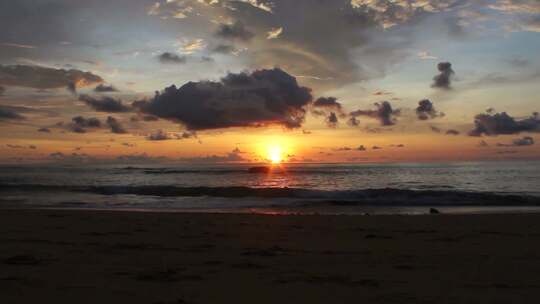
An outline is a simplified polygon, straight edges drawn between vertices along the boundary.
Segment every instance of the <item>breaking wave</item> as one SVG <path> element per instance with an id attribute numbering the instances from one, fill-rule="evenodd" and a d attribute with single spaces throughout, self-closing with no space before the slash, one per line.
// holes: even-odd
<path id="1" fill-rule="evenodd" d="M 201 197 L 246 198 L 251 197 L 255 198 L 292 199 L 299 199 L 314 203 L 324 203 L 336 205 L 418 206 L 436 205 L 443 206 L 540 206 L 540 197 L 488 192 L 475 192 L 448 190 L 411 190 L 390 188 L 330 191 L 298 188 L 257 188 L 240 186 L 236 187 L 188 187 L 166 186 L 82 186 L 30 185 L 0 184 L 0 193 L 6 193 L 21 192 L 26 193 L 45 192 L 49 193 L 58 192 L 89 193 L 108 196 L 113 195 L 128 195 L 166 197 Z"/>

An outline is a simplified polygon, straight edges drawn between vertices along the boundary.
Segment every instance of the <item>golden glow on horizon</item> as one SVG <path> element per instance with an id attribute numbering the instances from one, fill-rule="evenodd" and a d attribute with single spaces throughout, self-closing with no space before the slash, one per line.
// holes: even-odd
<path id="1" fill-rule="evenodd" d="M 282 150 L 280 146 L 270 146 L 268 152 L 268 159 L 274 164 L 278 164 L 282 162 L 283 158 Z"/>

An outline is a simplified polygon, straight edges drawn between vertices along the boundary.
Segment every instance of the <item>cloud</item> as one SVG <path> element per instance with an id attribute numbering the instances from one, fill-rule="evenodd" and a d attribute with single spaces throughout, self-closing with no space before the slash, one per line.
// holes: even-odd
<path id="1" fill-rule="evenodd" d="M 434 81 L 432 85 L 433 88 L 450 89 L 451 87 L 451 82 L 452 78 L 455 73 L 452 68 L 452 64 L 448 62 L 440 62 L 437 66 L 438 69 L 440 73 L 433 78 Z"/>
<path id="2" fill-rule="evenodd" d="M 30 45 L 23 44 L 11 43 L 0 43 L 1 46 L 13 47 L 15 48 L 30 49 L 34 49 L 37 47 Z"/>
<path id="3" fill-rule="evenodd" d="M 408 57 L 416 55 L 413 51 L 417 41 L 423 38 L 417 33 L 425 31 L 428 22 L 431 30 L 443 31 L 447 35 L 449 23 L 456 23 L 461 20 L 450 18 L 450 11 L 459 8 L 460 0 L 442 1 L 390 0 L 362 1 L 340 0 L 326 1 L 300 0 L 241 1 L 223 0 L 210 1 L 202 0 L 171 0 L 166 3 L 162 1 L 157 8 L 152 8 L 153 14 L 161 18 L 171 18 L 177 12 L 182 11 L 182 17 L 189 16 L 182 22 L 205 31 L 200 21 L 209 21 L 208 24 L 229 23 L 218 25 L 217 36 L 247 46 L 242 58 L 251 69 L 279 66 L 295 75 L 305 77 L 306 85 L 333 88 L 360 81 L 383 77 L 391 67 Z M 271 8 L 271 11 L 260 8 L 262 3 Z M 266 39 L 275 37 L 281 28 L 282 30 L 277 39 Z M 442 15 L 436 20 L 429 16 Z"/>
<path id="4" fill-rule="evenodd" d="M 321 97 L 314 101 L 312 105 L 313 105 L 312 114 L 319 116 L 326 115 L 326 122 L 329 127 L 333 128 L 337 127 L 339 121 L 337 113 L 342 117 L 347 117 L 343 112 L 342 105 L 338 102 L 336 98 L 332 97 Z"/>
<path id="5" fill-rule="evenodd" d="M 66 88 L 73 92 L 77 88 L 89 86 L 103 82 L 101 77 L 90 72 L 84 72 L 80 70 L 72 69 L 68 70 L 51 68 L 38 66 L 20 65 L 0 65 L 0 85 L 7 86 L 15 86 L 42 89 L 47 89 Z"/>
<path id="6" fill-rule="evenodd" d="M 183 160 L 192 162 L 211 163 L 215 163 L 236 162 L 242 162 L 249 161 L 241 155 L 241 152 L 236 151 L 232 150 L 234 151 L 227 153 L 228 154 L 222 156 L 220 155 L 212 155 L 203 157 L 185 158 Z"/>
<path id="7" fill-rule="evenodd" d="M 124 112 L 128 112 L 132 110 L 131 108 L 123 104 L 121 100 L 118 100 L 111 97 L 106 96 L 95 98 L 88 95 L 83 94 L 79 96 L 79 100 L 85 102 L 88 106 L 92 107 L 95 111 L 102 112 L 117 113 Z"/>
<path id="8" fill-rule="evenodd" d="M 494 3 L 489 5 L 489 8 L 499 11 L 503 13 L 517 18 L 512 19 L 512 24 L 507 26 L 507 30 L 512 31 L 523 31 L 540 32 L 540 2 L 536 0 L 499 0 Z"/>
<path id="9" fill-rule="evenodd" d="M 5 92 L 5 88 L 1 86 L 0 87 L 0 96 L 4 96 L 3 95 Z"/>
<path id="10" fill-rule="evenodd" d="M 531 71 L 519 71 L 519 73 L 507 73 L 503 74 L 499 73 L 490 73 L 481 77 L 477 80 L 470 83 L 469 86 L 473 88 L 480 86 L 495 86 L 517 84 L 529 83 L 533 83 L 537 82 L 540 78 L 540 69 L 535 69 Z"/>
<path id="11" fill-rule="evenodd" d="M 354 150 L 350 147 L 341 147 L 333 149 L 333 151 L 341 152 L 346 151 L 350 151 Z"/>
<path id="12" fill-rule="evenodd" d="M 535 144 L 534 138 L 533 138 L 529 136 L 524 136 L 526 137 L 514 139 L 511 144 L 507 144 L 497 143 L 497 146 L 502 147 L 515 147 L 530 146 Z"/>
<path id="13" fill-rule="evenodd" d="M 533 145 L 535 142 L 533 138 L 529 136 L 526 136 L 526 137 L 515 139 L 513 141 L 513 145 L 516 146 L 526 146 Z"/>
<path id="14" fill-rule="evenodd" d="M 49 128 L 43 127 L 41 128 L 40 128 L 36 131 L 44 133 L 49 133 L 51 132 Z"/>
<path id="15" fill-rule="evenodd" d="M 6 144 L 6 147 L 13 149 L 28 149 L 35 150 L 38 148 L 34 145 L 28 145 L 26 146 L 20 145 Z"/>
<path id="16" fill-rule="evenodd" d="M 299 128 L 304 121 L 307 106 L 312 102 L 312 96 L 309 88 L 299 86 L 295 78 L 278 68 L 268 70 L 257 70 L 251 73 L 244 72 L 236 74 L 230 73 L 217 82 L 211 81 L 189 82 L 179 88 L 173 85 L 167 88 L 149 101 L 134 103 L 142 112 L 181 123 L 189 130 L 195 130 L 216 129 L 234 127 L 255 127 L 267 125 L 279 125 L 289 128 Z"/>
<path id="17" fill-rule="evenodd" d="M 153 141 L 157 141 L 170 140 L 177 139 L 175 140 L 183 139 L 196 138 L 197 136 L 195 132 L 170 133 L 168 133 L 160 129 L 152 133 L 147 136 L 147 139 Z"/>
<path id="18" fill-rule="evenodd" d="M 243 2 L 248 4 L 254 7 L 267 12 L 270 13 L 272 13 L 272 3 L 265 3 L 265 1 L 259 0 L 234 0 L 236 1 Z"/>
<path id="19" fill-rule="evenodd" d="M 181 56 L 168 52 L 164 52 L 158 56 L 158 60 L 163 64 L 185 64 L 187 60 L 185 56 Z"/>
<path id="20" fill-rule="evenodd" d="M 109 116 L 108 115 L 106 122 L 106 123 L 110 128 L 112 133 L 119 134 L 123 134 L 128 132 L 125 129 L 117 119 L 113 117 Z"/>
<path id="21" fill-rule="evenodd" d="M 102 126 L 101 121 L 97 118 L 92 117 L 90 118 L 86 118 L 82 116 L 75 116 L 77 117 L 73 117 L 71 123 L 67 126 L 70 131 L 77 133 L 86 133 L 86 129 L 88 128 L 92 129 L 96 128 L 100 128 Z"/>
<path id="22" fill-rule="evenodd" d="M 275 39 L 279 37 L 282 33 L 283 32 L 283 28 L 281 27 L 277 28 L 274 28 L 267 32 L 267 39 Z"/>
<path id="23" fill-rule="evenodd" d="M 53 152 L 55 153 L 50 153 L 48 156 L 49 159 L 55 161 L 67 162 L 80 163 L 85 163 L 97 160 L 93 157 L 87 154 L 83 153 L 77 153 L 65 154 L 62 152 Z"/>
<path id="24" fill-rule="evenodd" d="M 237 52 L 237 50 L 234 46 L 225 44 L 219 44 L 213 48 L 212 52 L 222 54 L 232 54 Z"/>
<path id="25" fill-rule="evenodd" d="M 400 115 L 400 109 L 394 110 L 391 105 L 388 101 L 384 101 L 380 103 L 375 103 L 376 109 L 374 110 L 359 110 L 351 112 L 349 115 L 353 117 L 364 116 L 372 118 L 379 120 L 382 126 L 387 126 L 394 125 L 396 122 L 395 116 Z"/>
<path id="26" fill-rule="evenodd" d="M 215 34 L 216 36 L 224 39 L 233 40 L 248 41 L 252 39 L 256 34 L 246 28 L 242 22 L 238 21 L 232 24 L 220 24 L 218 29 Z"/>
<path id="27" fill-rule="evenodd" d="M 153 141 L 160 141 L 172 139 L 167 133 L 160 129 L 152 133 L 147 136 L 147 139 Z"/>
<path id="28" fill-rule="evenodd" d="M 426 60 L 435 60 L 439 58 L 437 57 L 432 55 L 428 52 L 426 51 L 422 51 L 417 54 L 417 55 L 419 59 Z"/>
<path id="29" fill-rule="evenodd" d="M 377 146 L 373 146 L 372 149 L 375 150 L 379 150 L 384 148 Z"/>
<path id="30" fill-rule="evenodd" d="M 10 107 L 0 106 L 0 121 L 7 120 L 21 120 L 25 119 L 24 116 L 23 116 L 18 113 L 13 109 Z"/>
<path id="31" fill-rule="evenodd" d="M 426 99 L 419 101 L 418 106 L 416 109 L 416 114 L 418 119 L 421 120 L 426 120 L 444 116 L 445 114 L 441 112 L 437 112 L 433 104 L 430 100 Z"/>
<path id="32" fill-rule="evenodd" d="M 437 133 L 441 133 L 441 129 L 435 126 L 430 126 L 430 128 L 433 132 Z"/>
<path id="33" fill-rule="evenodd" d="M 191 54 L 206 47 L 206 44 L 205 44 L 203 39 L 196 39 L 192 40 L 185 40 L 181 43 L 180 50 L 183 54 Z"/>
<path id="34" fill-rule="evenodd" d="M 365 146 L 363 145 L 361 145 L 355 149 L 358 151 L 366 151 L 367 150 Z"/>
<path id="35" fill-rule="evenodd" d="M 537 112 L 533 113 L 530 117 L 524 119 L 518 120 L 512 117 L 505 112 L 500 113 L 489 114 L 480 114 L 476 115 L 474 120 L 475 128 L 469 132 L 469 136 L 480 136 L 484 134 L 490 136 L 494 136 L 504 134 L 517 134 L 523 132 L 540 132 L 540 118 Z"/>
<path id="36" fill-rule="evenodd" d="M 359 126 L 360 122 L 357 118 L 353 116 L 352 118 L 351 116 L 347 122 L 348 125 L 354 127 Z"/>
<path id="37" fill-rule="evenodd" d="M 99 84 L 98 86 L 94 88 L 94 92 L 102 93 L 109 92 L 118 92 L 118 91 L 114 86 L 110 85 Z"/>
<path id="38" fill-rule="evenodd" d="M 390 28 L 400 24 L 405 23 L 421 14 L 428 12 L 433 13 L 449 10 L 462 4 L 463 1 L 459 0 L 449 0 L 445 1 L 435 0 L 351 0 L 350 2 L 352 7 L 363 11 L 372 15 L 374 19 L 378 22 L 381 27 L 386 28 Z"/>
<path id="39" fill-rule="evenodd" d="M 342 107 L 341 103 L 337 102 L 337 99 L 334 97 L 320 97 L 313 102 L 313 106 L 317 108 L 330 109 L 335 111 L 342 112 Z"/>
<path id="40" fill-rule="evenodd" d="M 332 128 L 338 127 L 337 126 L 339 121 L 338 120 L 337 115 L 333 112 L 331 112 L 326 119 L 327 125 Z"/>
<path id="41" fill-rule="evenodd" d="M 480 147 L 489 147 L 489 145 L 486 141 L 482 140 L 481 140 L 478 145 Z"/>
<path id="42" fill-rule="evenodd" d="M 446 135 L 452 135 L 456 136 L 460 134 L 460 132 L 456 130 L 452 129 L 450 129 L 446 131 Z"/>

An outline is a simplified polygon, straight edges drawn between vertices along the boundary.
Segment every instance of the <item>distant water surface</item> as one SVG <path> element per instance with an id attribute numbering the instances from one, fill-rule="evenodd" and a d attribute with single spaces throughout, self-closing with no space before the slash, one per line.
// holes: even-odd
<path id="1" fill-rule="evenodd" d="M 366 212 L 399 213 L 422 212 L 428 206 L 436 206 L 456 212 L 506 210 L 532 210 L 540 205 L 540 161 L 515 161 L 507 162 L 421 163 L 387 164 L 292 164 L 277 166 L 268 174 L 248 174 L 249 165 L 164 165 L 144 166 L 140 165 L 62 166 L 0 166 L 0 207 L 106 208 L 147 210 L 246 211 L 255 210 L 297 212 L 361 213 Z"/>

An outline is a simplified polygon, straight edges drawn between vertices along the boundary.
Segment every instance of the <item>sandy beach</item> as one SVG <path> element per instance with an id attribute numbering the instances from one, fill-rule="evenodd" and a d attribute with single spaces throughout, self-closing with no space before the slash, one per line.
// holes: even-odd
<path id="1" fill-rule="evenodd" d="M 0 215 L 2 230 L 0 236 L 0 298 L 2 303 L 306 303 L 537 303 L 540 295 L 540 214 L 492 215 L 359 216 L 283 216 L 239 214 L 210 214 L 43 210 L 1 210 Z"/>

